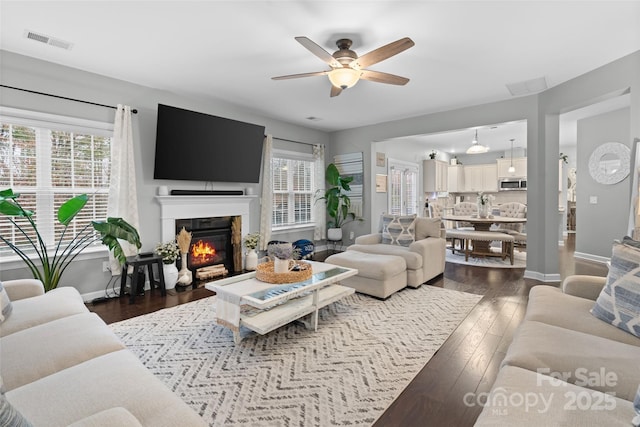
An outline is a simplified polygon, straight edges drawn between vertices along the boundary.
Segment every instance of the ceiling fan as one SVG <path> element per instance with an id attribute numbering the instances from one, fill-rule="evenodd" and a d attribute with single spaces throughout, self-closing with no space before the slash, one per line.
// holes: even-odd
<path id="1" fill-rule="evenodd" d="M 308 38 L 303 36 L 295 37 L 295 39 L 312 53 L 330 66 L 331 70 L 273 77 L 272 80 L 280 80 L 305 77 L 327 75 L 332 85 L 330 95 L 331 97 L 338 96 L 342 91 L 355 85 L 361 79 L 382 83 L 398 85 L 405 85 L 410 79 L 403 77 L 378 71 L 366 70 L 365 68 L 389 58 L 411 47 L 415 44 L 410 38 L 406 37 L 376 49 L 359 57 L 354 51 L 350 50 L 353 41 L 345 38 L 337 40 L 336 44 L 339 50 L 330 54 L 320 46 Z"/>

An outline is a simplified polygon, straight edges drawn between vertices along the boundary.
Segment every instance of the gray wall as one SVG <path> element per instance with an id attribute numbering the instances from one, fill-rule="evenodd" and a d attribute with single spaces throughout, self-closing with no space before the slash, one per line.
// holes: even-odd
<path id="1" fill-rule="evenodd" d="M 365 190 L 370 197 L 365 197 L 366 222 L 352 225 L 357 234 L 376 228 L 371 219 L 379 214 L 374 210 L 371 201 L 377 199 L 373 192 L 372 179 L 376 169 L 371 167 L 372 161 L 371 149 L 372 143 L 397 137 L 459 129 L 517 120 L 527 120 L 528 198 L 528 243 L 526 276 L 545 281 L 560 280 L 557 252 L 559 223 L 558 206 L 558 189 L 559 115 L 625 92 L 630 92 L 631 103 L 630 110 L 631 119 L 629 130 L 632 137 L 640 137 L 640 50 L 576 78 L 558 85 L 540 94 L 521 97 L 508 100 L 362 127 L 333 133 L 330 147 L 334 150 L 327 155 L 359 151 L 365 151 L 365 171 L 373 171 L 365 176 Z"/>
<path id="2" fill-rule="evenodd" d="M 203 188 L 203 183 L 171 182 L 153 180 L 153 159 L 157 102 L 245 121 L 266 125 L 268 133 L 281 138 L 314 143 L 327 143 L 326 160 L 330 161 L 335 154 L 364 152 L 365 172 L 365 221 L 347 224 L 346 233 L 353 230 L 357 236 L 376 228 L 372 223 L 372 201 L 376 195 L 373 180 L 378 169 L 372 166 L 375 153 L 371 148 L 373 143 L 397 137 L 459 129 L 517 120 L 527 120 L 528 194 L 528 245 L 527 276 L 541 280 L 558 280 L 557 244 L 558 222 L 558 115 L 628 91 L 631 99 L 629 132 L 631 138 L 640 136 L 640 51 L 556 86 L 538 95 L 533 95 L 346 130 L 329 134 L 269 119 L 229 103 L 182 98 L 173 94 L 29 58 L 0 50 L 0 70 L 4 84 L 16 86 L 114 105 L 120 103 L 136 107 L 140 112 L 135 118 L 135 136 L 141 143 L 136 148 L 139 204 L 142 221 L 141 233 L 146 249 L 151 249 L 160 238 L 159 208 L 153 199 L 158 185 L 167 185 L 174 188 Z M 0 95 L 3 105 L 111 122 L 114 118 L 112 110 L 64 101 L 2 89 Z M 100 261 L 78 263 L 66 277 L 68 284 L 74 284 L 84 293 L 101 289 L 109 277 L 100 272 Z M 26 276 L 26 271 L 0 271 L 0 279 Z M 252 230 L 257 230 L 258 202 L 252 208 Z M 226 189 L 235 186 L 218 184 L 215 188 Z"/>
<path id="3" fill-rule="evenodd" d="M 609 185 L 597 183 L 591 176 L 586 166 L 592 151 L 605 142 L 619 142 L 631 148 L 631 141 L 629 134 L 630 111 L 626 108 L 605 114 L 578 121 L 577 163 L 583 166 L 577 169 L 576 230 L 576 243 L 575 250 L 578 256 L 589 258 L 598 257 L 609 258 L 611 254 L 611 244 L 614 239 L 621 239 L 626 232 L 630 206 L 631 177 L 629 176 L 617 184 Z M 591 204 L 589 199 L 593 196 L 597 197 L 597 204 Z"/>
<path id="4" fill-rule="evenodd" d="M 70 68 L 5 51 L 0 51 L 0 70 L 2 84 L 110 105 L 125 104 L 137 108 L 138 114 L 133 116 L 137 181 L 138 206 L 140 215 L 140 233 L 144 251 L 152 250 L 161 239 L 160 208 L 154 199 L 159 185 L 167 185 L 171 189 L 204 189 L 204 182 L 153 180 L 153 173 L 157 111 L 157 104 L 161 103 L 243 121 L 265 125 L 266 132 L 276 137 L 297 141 L 328 144 L 328 137 L 326 133 L 267 118 L 226 102 L 180 97 L 174 94 Z M 114 110 L 4 88 L 0 88 L 0 98 L 4 106 L 114 123 Z M 104 258 L 76 262 L 64 275 L 63 285 L 76 286 L 84 295 L 103 290 L 111 275 L 102 272 L 101 265 Z M 0 280 L 31 276 L 26 269 L 7 269 L 5 264 L 0 272 Z M 251 204 L 251 231 L 259 231 L 259 199 Z M 213 183 L 215 189 L 243 189 L 247 184 Z M 313 231 L 308 231 L 286 237 L 313 238 Z M 297 149 L 290 143 L 274 143 L 274 145 L 289 149 Z M 260 186 L 253 183 L 255 194 L 260 194 Z M 305 150 L 308 146 L 302 146 L 298 150 Z"/>

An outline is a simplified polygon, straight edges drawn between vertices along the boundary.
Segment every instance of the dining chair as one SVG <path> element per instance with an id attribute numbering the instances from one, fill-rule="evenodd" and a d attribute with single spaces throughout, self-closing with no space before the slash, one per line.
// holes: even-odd
<path id="1" fill-rule="evenodd" d="M 517 202 L 508 202 L 510 203 L 505 203 L 499 206 L 500 215 L 501 217 L 522 218 L 526 218 L 527 210 L 527 205 Z M 519 234 L 523 232 L 524 225 L 521 223 L 517 224 L 499 224 L 497 230 L 508 234 Z"/>
<path id="2" fill-rule="evenodd" d="M 455 204 L 453 208 L 454 215 L 466 216 L 477 215 L 478 211 L 477 203 L 467 202 L 460 202 Z M 456 228 L 459 229 L 465 228 L 466 229 L 474 230 L 474 227 L 472 223 L 461 221 L 457 221 Z"/>

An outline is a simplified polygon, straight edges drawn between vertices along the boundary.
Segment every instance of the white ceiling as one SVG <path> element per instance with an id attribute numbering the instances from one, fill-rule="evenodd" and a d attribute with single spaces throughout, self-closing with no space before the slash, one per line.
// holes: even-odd
<path id="1" fill-rule="evenodd" d="M 506 85 L 544 76 L 551 87 L 640 49 L 640 1 L 218 1 L 14 1 L 0 0 L 0 48 L 6 50 L 191 97 L 223 99 L 264 115 L 305 126 L 330 131 L 344 129 L 510 98 Z M 362 81 L 336 98 L 329 98 L 330 84 L 325 76 L 279 81 L 270 80 L 272 76 L 326 70 L 327 66 L 293 39 L 303 34 L 333 53 L 336 39 L 346 36 L 355 40 L 352 48 L 360 55 L 407 35 L 415 41 L 415 47 L 369 68 L 399 75 L 412 79 L 405 87 Z M 74 43 L 69 51 L 26 39 L 25 29 Z M 313 122 L 306 117 L 320 118 Z"/>

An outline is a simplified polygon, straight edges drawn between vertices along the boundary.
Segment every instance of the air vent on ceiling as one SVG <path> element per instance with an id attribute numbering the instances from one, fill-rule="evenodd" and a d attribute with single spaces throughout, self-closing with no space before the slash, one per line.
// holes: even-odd
<path id="1" fill-rule="evenodd" d="M 56 47 L 65 49 L 69 50 L 73 47 L 73 43 L 57 38 L 48 36 L 43 34 L 28 30 L 26 30 L 24 34 L 26 38 L 43 43 Z"/>
<path id="2" fill-rule="evenodd" d="M 508 89 L 513 96 L 517 96 L 535 93 L 538 93 L 548 88 L 547 82 L 545 77 L 537 78 L 525 81 L 507 84 L 506 85 Z"/>

